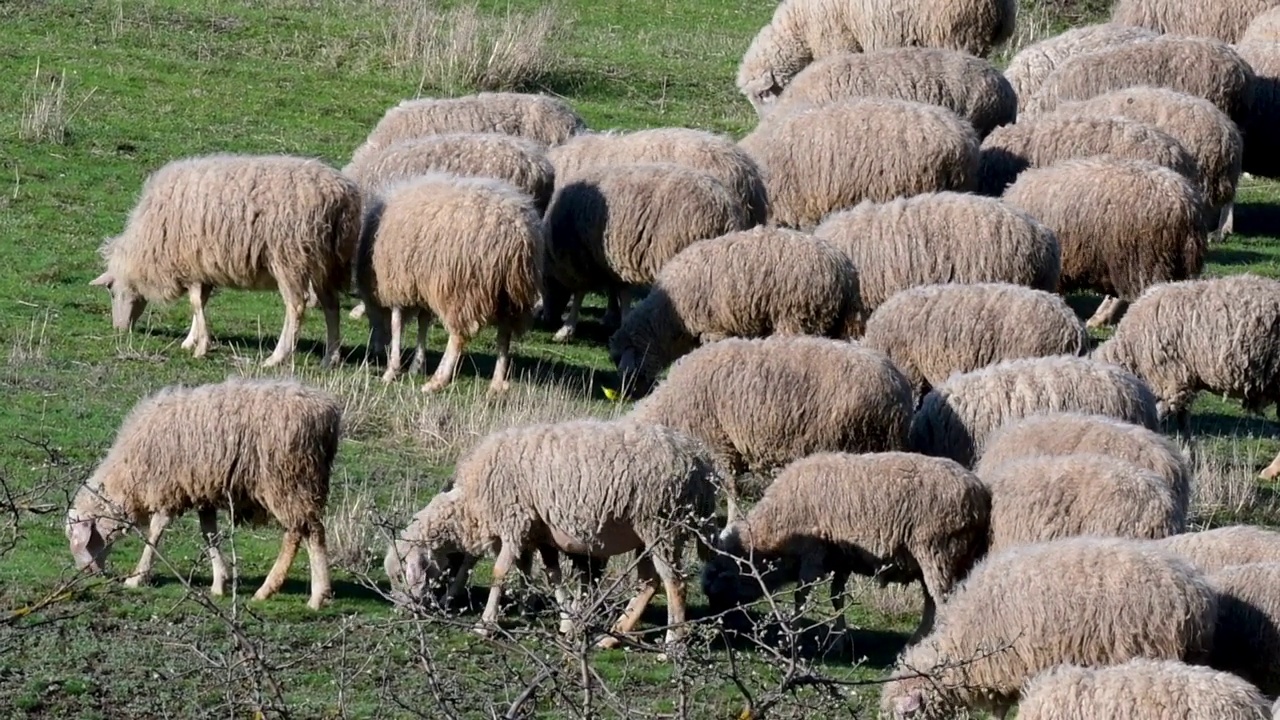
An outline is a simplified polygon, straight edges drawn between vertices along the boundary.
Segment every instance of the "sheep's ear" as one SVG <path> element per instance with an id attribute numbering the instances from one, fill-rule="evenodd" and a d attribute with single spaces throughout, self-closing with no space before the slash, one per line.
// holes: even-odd
<path id="1" fill-rule="evenodd" d="M 899 716 L 906 717 L 914 714 L 920 711 L 923 705 L 921 693 L 916 689 L 904 696 L 897 698 L 895 705 L 896 712 Z"/>
<path id="2" fill-rule="evenodd" d="M 103 273 L 99 276 L 90 282 L 90 286 L 104 286 L 109 287 L 115 279 L 109 271 Z"/>

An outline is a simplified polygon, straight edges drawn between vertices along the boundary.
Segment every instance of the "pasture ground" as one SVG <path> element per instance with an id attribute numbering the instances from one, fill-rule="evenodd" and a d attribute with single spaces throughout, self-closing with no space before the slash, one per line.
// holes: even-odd
<path id="1" fill-rule="evenodd" d="M 866 582 L 855 588 L 853 654 L 822 655 L 812 632 L 799 645 L 775 652 L 703 642 L 690 656 L 665 662 L 642 649 L 584 654 L 576 644 L 552 645 L 553 615 L 508 623 L 512 634 L 489 642 L 465 632 L 466 622 L 416 622 L 394 612 L 376 590 L 385 539 L 439 488 L 459 454 L 492 429 L 529 422 L 622 412 L 601 393 L 614 381 L 593 307 L 578 341 L 565 347 L 538 330 L 520 342 L 511 397 L 493 402 L 482 394 L 493 364 L 491 333 L 471 347 L 455 389 L 434 398 L 419 394 L 420 377 L 384 387 L 363 360 L 364 322 L 344 322 L 346 365 L 334 373 L 317 368 L 322 321 L 310 312 L 293 367 L 278 371 L 327 387 L 347 402 L 347 428 L 334 475 L 329 527 L 337 600 L 318 615 L 305 609 L 306 555 L 296 562 L 284 593 L 265 603 L 245 602 L 275 557 L 278 530 L 237 528 L 229 537 L 243 585 L 241 596 L 209 601 L 199 589 L 209 580 L 191 517 L 175 524 L 166 535 L 156 587 L 132 592 L 115 583 L 75 578 L 60 523 L 70 495 L 108 448 L 121 419 L 139 398 L 167 384 L 217 381 L 234 374 L 261 375 L 283 317 L 278 295 L 227 291 L 216 296 L 208 315 L 217 345 L 206 359 L 194 362 L 179 346 L 190 318 L 186 302 L 151 308 L 130 336 L 111 331 L 107 293 L 86 284 L 101 271 L 97 247 L 121 228 L 146 174 L 172 158 L 221 151 L 302 154 L 341 166 L 386 108 L 406 97 L 439 92 L 419 63 L 393 51 L 409 25 L 403 0 L 8 0 L 0 5 L 0 467 L 0 708 L 11 717 L 502 717 L 530 684 L 539 686 L 518 716 L 569 717 L 589 703 L 605 716 L 662 714 L 702 718 L 736 717 L 748 694 L 775 717 L 805 717 L 820 704 L 835 716 L 869 716 L 881 677 L 919 617 L 917 589 L 880 591 Z M 566 96 L 594 129 L 691 125 L 741 136 L 755 117 L 733 86 L 737 60 L 776 4 L 765 0 L 584 2 L 563 0 L 549 43 L 551 62 L 529 85 Z M 1197 524 L 1277 523 L 1275 489 L 1253 480 L 1280 447 L 1273 420 L 1245 417 L 1236 403 L 1203 396 L 1194 408 L 1201 476 Z M 1280 185 L 1253 179 L 1240 191 L 1235 238 L 1212 249 L 1208 276 L 1249 271 L 1280 277 Z M 537 8 L 532 0 L 481 3 L 480 12 L 496 16 Z M 122 540 L 112 560 L 119 571 L 136 561 L 140 540 Z M 436 330 L 428 363 L 437 362 L 444 337 Z M 664 621 L 659 598 L 647 625 Z M 595 672 L 590 692 L 574 680 Z M 1097 298 L 1072 298 L 1086 312 Z M 836 684 L 804 684 L 810 674 Z"/>

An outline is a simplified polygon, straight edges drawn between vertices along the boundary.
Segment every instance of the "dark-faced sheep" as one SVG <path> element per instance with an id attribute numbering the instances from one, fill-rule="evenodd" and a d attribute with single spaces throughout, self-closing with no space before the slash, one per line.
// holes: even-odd
<path id="1" fill-rule="evenodd" d="M 357 260 L 357 282 L 372 330 L 371 349 L 378 353 L 390 339 L 384 382 L 394 380 L 400 370 L 400 346 L 403 327 L 418 316 L 418 338 L 414 367 L 425 361 L 427 331 L 433 316 L 439 317 L 449 335 L 447 348 L 433 377 L 422 387 L 425 393 L 446 387 L 452 380 L 467 343 L 485 326 L 497 325 L 497 358 L 489 391 L 506 391 L 510 341 L 528 327 L 539 292 L 544 239 L 542 224 L 531 197 L 500 181 L 432 173 L 396 186 L 374 202 L 367 213 Z"/>
<path id="2" fill-rule="evenodd" d="M 1228 43 L 1236 42 L 1254 17 L 1279 4 L 1276 0 L 1217 0 L 1194 2 L 1179 0 L 1118 0 L 1112 10 L 1111 21 L 1121 24 L 1144 27 L 1160 33 L 1210 37 Z"/>
<path id="3" fill-rule="evenodd" d="M 205 318 L 205 306 L 215 288 L 278 289 L 285 303 L 285 320 L 277 346 L 263 366 L 277 366 L 292 355 L 311 289 L 324 311 L 326 324 L 325 365 L 336 363 L 340 357 L 339 296 L 350 284 L 351 264 L 360 230 L 361 197 L 357 184 L 336 170 L 316 160 L 285 156 L 214 155 L 172 161 L 150 175 L 121 235 L 108 240 L 101 249 L 107 270 L 90 284 L 108 288 L 111 294 L 113 325 L 120 331 L 130 330 L 150 302 L 173 301 L 186 294 L 194 310 L 191 328 L 181 347 L 192 349 L 194 357 L 204 357 L 211 341 Z"/>
<path id="4" fill-rule="evenodd" d="M 1061 248 L 1061 274 L 1058 291 L 1091 290 L 1108 296 L 1087 323 L 1090 328 L 1110 323 L 1123 308 L 1153 284 L 1197 277 L 1204 266 L 1208 237 L 1204 199 L 1197 186 L 1178 173 L 1150 162 L 1100 157 L 1068 161 L 1024 172 L 1002 197 L 1004 201 L 1025 211 L 1053 229 Z"/>
<path id="5" fill-rule="evenodd" d="M 881 711 L 894 719 L 937 720 L 956 717 L 962 708 L 985 708 L 1002 718 L 1019 699 L 1023 685 L 1045 670 L 1066 663 L 1094 666 L 1113 665 L 1140 658 L 1203 662 L 1211 649 L 1218 605 L 1217 594 L 1203 575 L 1185 561 L 1145 541 L 1093 538 L 1073 538 L 1017 547 L 991 556 L 976 566 L 939 609 L 934 631 L 904 652 L 882 694 Z"/>
<path id="6" fill-rule="evenodd" d="M 331 593 L 323 518 L 329 490 L 330 472 L 338 447 L 342 409 L 334 397 L 292 381 L 235 379 L 217 384 L 166 388 L 139 402 L 124 421 L 107 456 L 76 495 L 66 519 L 66 532 L 77 564 L 86 569 L 101 571 L 112 544 L 130 527 L 146 528 L 146 546 L 126 585 L 136 587 L 148 580 L 162 533 L 174 519 L 195 508 L 212 564 L 212 595 L 224 594 L 229 571 L 216 545 L 218 510 L 229 512 L 233 525 L 263 523 L 274 517 L 286 530 L 278 557 L 254 598 L 264 601 L 282 588 L 300 543 L 306 541 L 311 571 L 310 607 L 318 609 Z"/>
<path id="7" fill-rule="evenodd" d="M 978 139 L 972 125 L 945 108 L 907 101 L 877 98 L 863 98 L 818 106 L 794 105 L 770 115 L 739 144 L 758 162 L 765 180 L 770 204 L 770 224 L 803 229 L 813 228 L 829 213 L 869 200 L 883 202 L 899 197 L 946 190 L 968 191 L 974 188 L 978 159 Z"/>
<path id="8" fill-rule="evenodd" d="M 1074 57 L 1099 50 L 1146 40 L 1158 36 L 1153 31 L 1126 25 L 1105 23 L 1074 28 L 1022 48 L 1009 62 L 1004 74 L 1013 88 L 1018 99 L 1020 111 L 1024 110 L 1048 77 L 1057 68 Z"/>
<path id="9" fill-rule="evenodd" d="M 836 612 L 836 631 L 844 631 L 843 591 L 850 574 L 876 577 L 882 584 L 922 582 L 925 608 L 914 639 L 931 630 L 935 609 L 985 551 L 989 498 L 977 478 L 953 461 L 900 452 L 860 454 L 825 453 L 798 460 L 785 468 L 746 517 L 731 524 L 720 536 L 717 551 L 703 569 L 703 588 L 713 613 L 750 603 L 788 583 L 799 583 L 794 598 L 798 609 L 804 606 L 810 586 L 831 573 L 830 599 Z"/>
<path id="10" fill-rule="evenodd" d="M 863 97 L 881 97 L 920 102 L 947 108 L 972 124 L 982 138 L 996 127 L 1014 122 L 1017 114 L 1017 99 L 1009 83 L 989 61 L 961 52 L 932 48 L 915 48 L 907 47 L 860 53 L 848 53 L 830 56 L 816 61 L 795 77 L 777 101 L 777 107 L 784 107 L 790 103 L 821 104 Z"/>
<path id="11" fill-rule="evenodd" d="M 1137 465 L 1158 474 L 1174 497 L 1176 512 L 1180 517 L 1186 517 L 1190 503 L 1192 471 L 1185 456 L 1170 439 L 1152 429 L 1106 416 L 1077 413 L 1047 413 L 1032 416 L 1006 424 L 988 437 L 975 471 L 980 476 L 1002 464 L 1029 456 L 1055 456 L 1082 453 L 1098 453 Z"/>
<path id="12" fill-rule="evenodd" d="M 1136 659 L 1119 665 L 1100 667 L 1059 666 L 1037 676 L 1024 688 L 1018 708 L 1018 720 L 1162 720 L 1175 717 L 1181 720 L 1271 720 L 1270 704 L 1257 688 L 1239 677 L 1200 666 L 1169 660 Z"/>
<path id="13" fill-rule="evenodd" d="M 859 289 L 864 313 L 873 313 L 890 297 L 911 287 L 941 283 L 1010 283 L 1052 292 L 1057 289 L 1060 266 L 1058 242 L 1052 230 L 1021 211 L 996 199 L 951 192 L 925 194 L 884 203 L 865 202 L 851 209 L 828 216 L 813 234 L 831 243 L 850 258 L 859 277 Z"/>
<path id="14" fill-rule="evenodd" d="M 1087 358 L 1071 356 L 1010 360 L 969 373 L 954 375 L 926 395 L 911 424 L 910 445 L 914 450 L 931 455 L 949 457 L 970 467 L 981 455 L 988 437 L 1003 425 L 1036 414 L 1067 411 L 1103 414 L 1156 429 L 1158 423 L 1155 397 L 1143 381 L 1122 368 Z"/>
<path id="15" fill-rule="evenodd" d="M 797 459 L 820 452 L 881 452 L 905 449 L 911 414 L 911 389 L 905 377 L 884 354 L 849 342 L 804 336 L 722 340 L 704 346 L 678 360 L 652 394 L 636 405 L 629 416 L 639 421 L 667 425 L 692 434 L 710 446 L 730 479 L 747 470 L 766 475 Z M 731 487 L 730 501 L 737 490 Z"/>
<path id="16" fill-rule="evenodd" d="M 759 227 L 698 242 L 676 255 L 663 268 L 647 297 L 632 310 L 609 342 L 610 355 L 628 391 L 639 396 L 647 392 L 663 369 L 700 345 L 729 337 L 764 337 L 772 335 L 812 335 L 844 339 L 862 324 L 856 274 L 847 258 L 829 244 L 804 233 L 778 228 Z"/>
<path id="17" fill-rule="evenodd" d="M 1077 56 L 1061 66 L 1048 77 L 1036 95 L 1020 109 L 1025 113 L 1049 112 L 1062 102 L 1086 99 L 1129 87 L 1144 86 L 1163 87 L 1206 99 L 1239 123 L 1246 115 L 1251 97 L 1254 74 L 1248 64 L 1228 45 L 1204 37 L 1159 37 L 1145 41 L 1121 45 Z"/>
<path id="18" fill-rule="evenodd" d="M 843 2 L 835 0 L 782 0 L 769 23 L 760 30 L 743 56 L 736 79 L 739 90 L 757 108 L 771 101 L 812 61 L 837 53 L 873 51 L 896 47 L 914 46 L 943 48 L 983 56 L 1012 35 L 1018 6 L 1014 0 L 914 0 L 908 3 L 874 0 Z"/>
<path id="19" fill-rule="evenodd" d="M 1082 322 L 1060 296 L 1041 290 L 1003 283 L 958 284 L 949 283 L 913 287 L 891 296 L 867 321 L 863 344 L 886 353 L 911 381 L 918 399 L 956 372 L 968 372 L 1008 359 L 1061 355 L 1082 355 L 1088 350 L 1088 337 Z"/>
<path id="20" fill-rule="evenodd" d="M 1220 593 L 1219 613 L 1210 665 L 1218 669 L 1234 673 L 1254 684 L 1268 696 L 1280 695 L 1280 562 L 1235 565 L 1209 575 L 1209 580 Z"/>

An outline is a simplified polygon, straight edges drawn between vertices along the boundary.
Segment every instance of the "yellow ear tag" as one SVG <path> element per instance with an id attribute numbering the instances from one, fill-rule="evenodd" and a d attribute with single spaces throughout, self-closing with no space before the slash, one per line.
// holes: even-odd
<path id="1" fill-rule="evenodd" d="M 620 394 L 617 391 L 607 387 L 602 387 L 602 390 L 606 398 L 611 401 L 616 401 L 620 398 Z"/>

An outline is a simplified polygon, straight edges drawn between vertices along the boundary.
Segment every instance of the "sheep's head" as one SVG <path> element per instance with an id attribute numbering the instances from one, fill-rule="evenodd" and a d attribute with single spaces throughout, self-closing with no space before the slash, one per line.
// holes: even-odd
<path id="1" fill-rule="evenodd" d="M 765 592 L 785 583 L 784 563 L 763 557 L 751 549 L 747 527 L 742 521 L 732 524 L 722 532 L 713 551 L 713 556 L 704 566 L 702 577 L 702 586 L 710 608 L 716 614 L 753 602 L 763 596 Z"/>
<path id="2" fill-rule="evenodd" d="M 77 494 L 72 507 L 67 514 L 64 529 L 69 542 L 71 552 L 79 569 L 89 572 L 101 572 L 105 570 L 107 557 L 112 544 L 127 527 L 127 523 L 112 514 L 104 501 L 98 494 L 100 488 L 87 486 Z"/>
<path id="3" fill-rule="evenodd" d="M 114 328 L 118 331 L 126 331 L 132 328 L 147 306 L 147 300 L 129 283 L 125 280 L 116 276 L 112 271 L 108 270 L 90 282 L 90 286 L 97 286 L 106 287 L 112 296 L 112 319 Z"/>
<path id="4" fill-rule="evenodd" d="M 889 682 L 883 686 L 881 698 L 881 715 L 895 720 L 938 720 L 954 717 L 958 709 L 956 699 L 944 692 L 944 687 L 934 676 L 938 670 L 947 665 L 927 639 L 907 649 Z"/>
<path id="5" fill-rule="evenodd" d="M 764 116 L 776 102 L 783 91 L 783 87 L 779 82 L 774 72 L 771 70 L 743 85 L 742 90 L 760 116 Z"/>
<path id="6" fill-rule="evenodd" d="M 423 510 L 418 513 L 399 539 L 391 544 L 384 560 L 384 568 L 393 587 L 402 590 L 413 602 L 420 602 L 429 596 L 438 597 L 449 580 L 467 564 L 468 555 L 460 540 L 457 507 L 458 497 L 456 489 L 438 494 Z"/>

